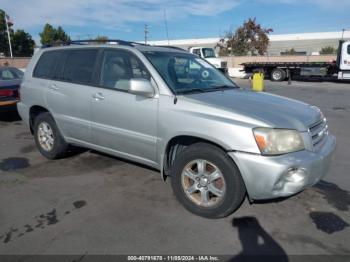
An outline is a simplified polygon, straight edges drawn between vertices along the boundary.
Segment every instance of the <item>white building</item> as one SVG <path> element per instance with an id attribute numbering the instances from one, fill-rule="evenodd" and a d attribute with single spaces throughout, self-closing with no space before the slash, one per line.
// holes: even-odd
<path id="1" fill-rule="evenodd" d="M 268 50 L 268 55 L 280 55 L 287 50 L 294 49 L 298 54 L 317 55 L 323 47 L 332 46 L 337 48 L 339 40 L 343 38 L 350 41 L 350 32 L 348 31 L 342 32 L 341 30 L 337 32 L 328 32 L 306 33 L 292 34 L 270 35 L 270 44 Z M 170 45 L 180 47 L 186 49 L 193 46 L 215 47 L 218 42 L 221 38 L 199 38 L 197 39 L 187 39 L 171 40 L 149 41 L 148 44 L 155 45 Z"/>

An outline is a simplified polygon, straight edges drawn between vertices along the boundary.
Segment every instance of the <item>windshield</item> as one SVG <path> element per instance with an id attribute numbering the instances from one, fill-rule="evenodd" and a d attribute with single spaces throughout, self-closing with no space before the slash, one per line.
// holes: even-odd
<path id="1" fill-rule="evenodd" d="M 150 61 L 159 73 L 171 88 L 173 92 L 177 94 L 195 92 L 206 92 L 230 88 L 238 88 L 235 84 L 219 71 L 204 60 L 194 55 L 190 54 L 171 52 L 154 52 L 149 51 L 143 53 Z"/>
<path id="2" fill-rule="evenodd" d="M 205 58 L 214 58 L 216 57 L 215 54 L 214 50 L 211 48 L 204 48 L 202 49 L 204 57 Z"/>

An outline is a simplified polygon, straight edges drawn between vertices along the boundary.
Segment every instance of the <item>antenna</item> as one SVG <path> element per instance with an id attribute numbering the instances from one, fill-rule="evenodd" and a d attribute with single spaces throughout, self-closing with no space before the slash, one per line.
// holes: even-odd
<path id="1" fill-rule="evenodd" d="M 169 42 L 168 27 L 167 22 L 166 9 L 164 9 L 164 20 L 166 32 L 166 36 L 168 43 L 168 45 L 170 45 Z"/>
<path id="2" fill-rule="evenodd" d="M 149 31 L 148 26 L 146 23 L 144 26 L 144 37 L 145 41 L 144 39 L 145 44 L 147 44 L 148 36 Z"/>

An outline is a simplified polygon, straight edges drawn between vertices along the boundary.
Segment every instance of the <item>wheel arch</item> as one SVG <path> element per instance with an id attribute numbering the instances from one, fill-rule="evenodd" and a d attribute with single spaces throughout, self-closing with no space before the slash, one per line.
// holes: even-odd
<path id="1" fill-rule="evenodd" d="M 163 179 L 167 179 L 166 178 L 169 174 L 170 169 L 176 158 L 185 148 L 196 143 L 202 142 L 205 143 L 210 144 L 219 148 L 226 153 L 228 150 L 225 145 L 221 144 L 216 141 L 209 140 L 200 136 L 194 135 L 185 134 L 183 135 L 179 135 L 175 136 L 168 140 L 163 150 L 161 163 L 162 165 L 161 171 Z"/>
<path id="2" fill-rule="evenodd" d="M 39 114 L 48 112 L 49 113 L 50 113 L 49 110 L 42 106 L 36 105 L 34 105 L 30 107 L 29 114 L 29 125 L 32 136 L 34 133 L 34 123 L 35 119 Z"/>

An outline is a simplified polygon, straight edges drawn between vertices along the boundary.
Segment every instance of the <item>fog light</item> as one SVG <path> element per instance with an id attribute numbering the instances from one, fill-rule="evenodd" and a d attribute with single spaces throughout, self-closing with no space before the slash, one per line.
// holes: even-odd
<path id="1" fill-rule="evenodd" d="M 285 178 L 286 181 L 291 182 L 298 183 L 303 181 L 304 179 L 305 181 L 306 175 L 307 175 L 305 170 L 304 169 L 294 168 L 288 170 L 286 175 Z"/>

